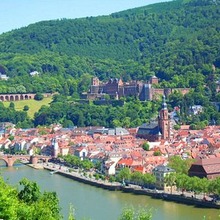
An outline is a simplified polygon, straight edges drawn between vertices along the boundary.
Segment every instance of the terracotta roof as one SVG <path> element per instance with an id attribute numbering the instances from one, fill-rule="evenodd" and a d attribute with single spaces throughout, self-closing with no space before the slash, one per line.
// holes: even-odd
<path id="1" fill-rule="evenodd" d="M 135 167 L 134 166 L 133 171 L 135 171 L 139 172 L 144 173 L 145 169 L 143 166 L 137 166 L 139 167 Z"/>
<path id="2" fill-rule="evenodd" d="M 125 159 L 121 159 L 118 163 L 118 164 L 127 166 L 131 166 L 133 162 L 133 159 L 129 158 Z"/>
<path id="3" fill-rule="evenodd" d="M 198 160 L 194 163 L 192 164 L 196 165 L 200 165 L 204 166 L 211 165 L 219 165 L 220 167 L 220 158 L 216 157 L 214 158 L 208 158 L 202 159 L 204 158 L 196 159 Z M 220 172 L 220 169 L 219 170 Z"/>

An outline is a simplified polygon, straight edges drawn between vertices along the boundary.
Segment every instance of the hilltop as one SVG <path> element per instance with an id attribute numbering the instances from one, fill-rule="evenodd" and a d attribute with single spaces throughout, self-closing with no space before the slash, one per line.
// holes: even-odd
<path id="1" fill-rule="evenodd" d="M 212 63 L 219 67 L 220 17 L 220 12 L 219 1 L 202 0 L 178 0 L 176 1 L 155 4 L 111 14 L 110 16 L 89 17 L 78 19 L 67 19 L 38 22 L 27 27 L 16 30 L 0 35 L 0 51 L 1 49 L 0 62 L 2 71 L 7 73 L 9 77 L 22 76 L 34 70 L 51 75 L 57 74 L 62 76 L 66 75 L 79 78 L 85 73 L 97 76 L 102 79 L 107 79 L 108 77 L 121 76 L 127 79 L 145 79 L 150 75 L 155 75 L 162 79 L 170 81 L 176 75 L 181 76 L 196 72 L 205 75 L 211 70 Z"/>

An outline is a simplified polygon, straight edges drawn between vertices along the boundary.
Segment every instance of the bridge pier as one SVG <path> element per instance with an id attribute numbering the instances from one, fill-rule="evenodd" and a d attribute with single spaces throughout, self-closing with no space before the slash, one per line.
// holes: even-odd
<path id="1" fill-rule="evenodd" d="M 39 157 L 35 156 L 32 155 L 30 159 L 31 164 L 35 164 L 34 165 L 38 163 L 38 158 Z"/>
<path id="2" fill-rule="evenodd" d="M 8 167 L 12 167 L 14 163 L 15 160 L 13 160 L 15 159 L 10 156 L 8 156 L 7 159 L 6 164 Z"/>

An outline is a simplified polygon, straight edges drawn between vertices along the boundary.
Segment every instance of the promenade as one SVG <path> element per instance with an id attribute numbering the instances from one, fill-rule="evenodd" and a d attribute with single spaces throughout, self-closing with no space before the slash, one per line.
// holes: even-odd
<path id="1" fill-rule="evenodd" d="M 106 180 L 102 180 L 100 179 L 98 180 L 93 177 L 85 176 L 81 173 L 76 171 L 72 171 L 72 169 L 68 167 L 62 166 L 55 164 L 48 163 L 43 165 L 43 168 L 48 170 L 51 171 L 51 175 L 55 174 L 54 173 L 54 172 L 61 175 L 78 181 L 81 182 L 105 189 L 112 190 L 120 190 L 121 188 L 121 184 L 117 182 L 110 182 Z"/>
<path id="2" fill-rule="evenodd" d="M 119 190 L 126 193 L 130 193 L 142 195 L 146 195 L 156 199 L 163 199 L 161 200 L 176 202 L 184 204 L 191 205 L 198 207 L 200 207 L 220 209 L 220 203 L 218 202 L 213 202 L 212 198 L 207 196 L 206 196 L 204 200 L 204 195 L 200 194 L 195 196 L 194 193 L 189 192 L 185 192 L 183 195 L 182 192 L 175 191 L 171 194 L 172 193 L 165 193 L 164 191 L 160 190 L 154 190 L 140 187 L 140 186 L 129 184 L 128 186 L 124 186 L 121 184 L 117 182 L 110 182 L 106 180 L 98 180 L 93 177 L 87 177 L 82 174 L 84 173 L 80 173 L 76 171 L 71 171 L 73 170 L 68 167 L 62 166 L 56 164 L 48 163 L 49 164 L 44 164 L 42 165 L 44 169 L 51 171 L 52 176 L 54 172 L 61 175 L 83 183 L 109 190 L 116 191 L 114 190 Z"/>

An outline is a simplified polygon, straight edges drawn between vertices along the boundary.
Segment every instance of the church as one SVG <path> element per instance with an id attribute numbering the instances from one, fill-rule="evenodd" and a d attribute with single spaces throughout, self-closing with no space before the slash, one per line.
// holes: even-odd
<path id="1" fill-rule="evenodd" d="M 170 140 L 170 131 L 171 127 L 170 118 L 165 100 L 165 96 L 163 96 L 163 101 L 161 109 L 157 120 L 151 121 L 147 124 L 147 123 L 144 124 L 139 127 L 137 133 L 137 138 L 141 138 L 146 139 L 149 141 Z"/>

